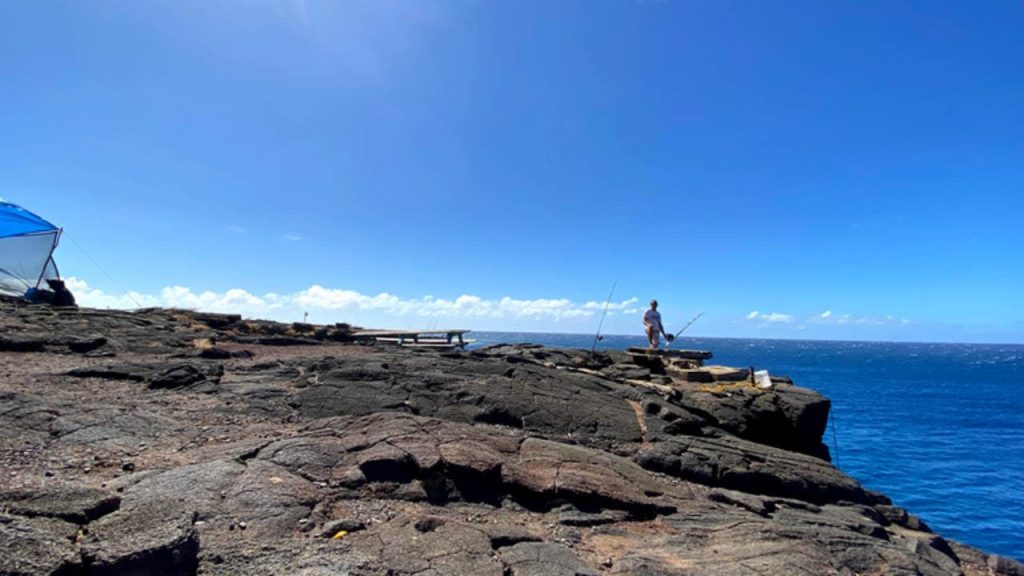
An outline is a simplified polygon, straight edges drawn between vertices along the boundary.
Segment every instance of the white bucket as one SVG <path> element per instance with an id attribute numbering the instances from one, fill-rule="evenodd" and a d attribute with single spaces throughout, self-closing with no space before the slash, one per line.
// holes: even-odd
<path id="1" fill-rule="evenodd" d="M 771 388 L 773 384 L 772 383 L 770 376 L 767 370 L 758 370 L 754 372 L 754 378 L 756 386 L 764 389 Z"/>

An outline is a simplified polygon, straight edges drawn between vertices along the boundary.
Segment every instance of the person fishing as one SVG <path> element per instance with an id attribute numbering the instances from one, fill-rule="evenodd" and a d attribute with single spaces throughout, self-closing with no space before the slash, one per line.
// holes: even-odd
<path id="1" fill-rule="evenodd" d="M 669 343 L 674 339 L 673 335 L 665 333 L 660 314 L 657 310 L 658 304 L 657 300 L 651 300 L 649 309 L 645 311 L 643 318 L 643 322 L 648 340 L 650 349 L 658 349 L 660 341 L 660 335 L 665 337 Z"/>

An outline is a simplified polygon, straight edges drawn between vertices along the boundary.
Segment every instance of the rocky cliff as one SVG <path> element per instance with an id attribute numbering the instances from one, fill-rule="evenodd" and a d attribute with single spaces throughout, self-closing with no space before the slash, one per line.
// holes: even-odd
<path id="1" fill-rule="evenodd" d="M 350 327 L 245 321 L 236 316 L 153 309 L 134 313 L 0 304 L 0 574 L 59 574 L 526 575 L 871 574 L 941 575 L 1024 574 L 1021 564 L 942 539 L 917 518 L 833 468 L 821 440 L 828 417 L 828 399 L 779 379 L 769 390 L 751 386 L 738 370 L 672 370 L 622 353 L 600 354 L 523 345 L 459 352 L 422 351 L 353 343 Z"/>

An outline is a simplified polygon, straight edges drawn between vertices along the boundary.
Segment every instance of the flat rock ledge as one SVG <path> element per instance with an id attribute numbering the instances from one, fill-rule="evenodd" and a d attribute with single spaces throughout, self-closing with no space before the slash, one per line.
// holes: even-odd
<path id="1" fill-rule="evenodd" d="M 352 342 L 353 327 L 248 321 L 236 316 L 156 309 L 127 312 L 0 304 L 0 575 L 456 575 L 479 576 L 892 574 L 897 575 L 1022 575 L 1022 564 L 943 539 L 922 521 L 834 468 L 822 440 L 829 411 L 829 400 L 782 378 L 767 390 L 749 385 L 742 370 L 639 364 L 628 354 L 549 349 L 531 345 L 499 346 L 464 352 L 422 351 Z"/>

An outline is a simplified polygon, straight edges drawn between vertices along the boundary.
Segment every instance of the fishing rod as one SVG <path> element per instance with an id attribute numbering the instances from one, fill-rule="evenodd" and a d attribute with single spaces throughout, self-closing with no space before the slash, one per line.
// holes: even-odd
<path id="1" fill-rule="evenodd" d="M 592 354 L 596 353 L 596 345 L 602 338 L 600 333 L 608 310 L 609 305 L 617 285 L 618 278 L 616 278 L 606 301 L 604 308 L 593 343 L 591 352 Z"/>
<path id="2" fill-rule="evenodd" d="M 679 337 L 682 333 L 701 317 L 705 314 L 705 311 L 701 311 L 693 318 L 680 330 L 670 339 L 666 338 L 668 340 L 666 348 L 670 347 L 673 341 Z"/>

